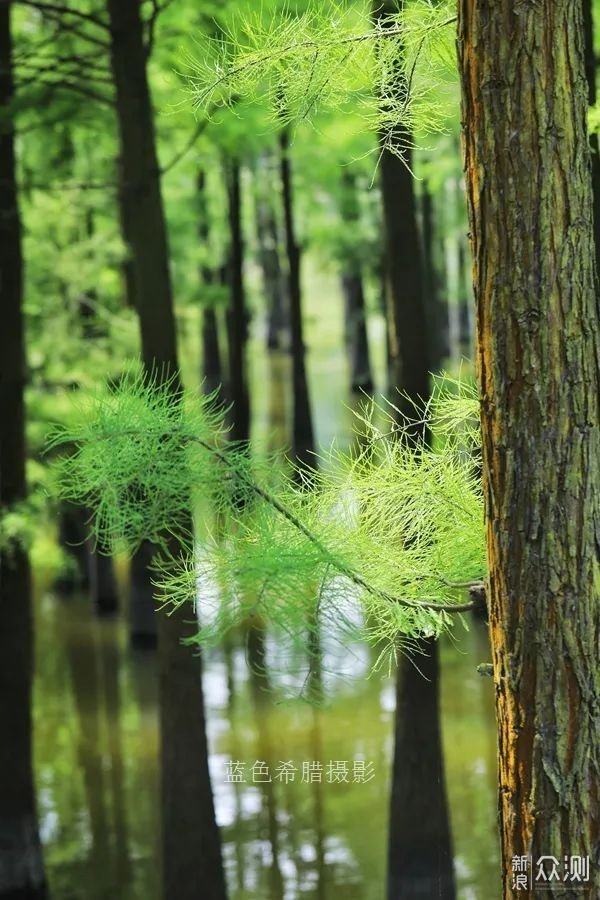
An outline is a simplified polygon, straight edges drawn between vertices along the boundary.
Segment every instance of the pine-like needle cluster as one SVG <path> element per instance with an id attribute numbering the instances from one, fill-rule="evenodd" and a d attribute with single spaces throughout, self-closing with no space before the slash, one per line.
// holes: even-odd
<path id="1" fill-rule="evenodd" d="M 427 423 L 434 435 L 433 450 L 409 437 L 408 429 L 398 428 L 392 416 L 376 408 L 358 420 L 362 431 L 350 452 L 330 451 L 311 491 L 291 476 L 273 479 L 273 462 L 252 459 L 247 448 L 227 441 L 223 410 L 210 398 L 182 394 L 174 401 L 172 389 L 136 375 L 91 400 L 80 409 L 77 424 L 59 429 L 50 444 L 64 448 L 58 464 L 61 495 L 94 511 L 92 525 L 103 547 L 124 541 L 133 550 L 144 538 L 164 543 L 164 533 L 172 533 L 185 550 L 174 560 L 165 545 L 156 570 L 156 580 L 166 604 L 194 603 L 201 623 L 197 639 L 203 644 L 218 644 L 229 630 L 253 616 L 307 649 L 316 628 L 343 641 L 360 637 L 387 650 L 424 635 L 438 635 L 449 626 L 462 605 L 459 585 L 481 579 L 486 574 L 482 495 L 477 464 L 477 393 L 442 380 L 426 411 Z M 189 532 L 190 508 L 203 511 L 196 538 Z"/>
<path id="2" fill-rule="evenodd" d="M 440 132 L 456 104 L 455 12 L 451 3 L 428 0 L 409 0 L 400 12 L 372 18 L 368 3 L 362 11 L 334 4 L 313 4 L 304 12 L 295 12 L 288 6 L 282 10 L 238 11 L 220 31 L 218 37 L 210 38 L 186 60 L 195 107 L 209 116 L 222 107 L 234 106 L 239 99 L 258 99 L 270 105 L 278 122 L 314 119 L 320 108 L 349 108 L 363 116 L 367 129 L 379 134 L 381 143 L 397 154 L 405 148 L 399 134 Z"/>

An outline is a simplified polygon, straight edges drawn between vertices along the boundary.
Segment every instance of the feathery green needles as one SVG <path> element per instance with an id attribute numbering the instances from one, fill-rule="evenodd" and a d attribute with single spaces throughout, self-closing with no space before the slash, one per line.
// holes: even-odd
<path id="1" fill-rule="evenodd" d="M 455 12 L 451 3 L 426 0 L 408 0 L 402 11 L 372 21 L 368 3 L 361 12 L 338 4 L 313 4 L 304 12 L 296 12 L 290 7 L 276 13 L 265 8 L 259 13 L 241 10 L 220 27 L 220 37 L 210 39 L 184 61 L 190 72 L 189 82 L 195 108 L 210 116 L 221 107 L 233 106 L 239 99 L 259 98 L 272 108 L 276 122 L 314 120 L 320 108 L 351 108 L 364 118 L 366 128 L 379 134 L 381 143 L 395 153 L 402 153 L 402 141 L 398 139 L 398 127 L 406 134 L 439 132 L 456 106 Z"/>
<path id="2" fill-rule="evenodd" d="M 213 399 L 184 394 L 176 404 L 169 388 L 138 376 L 90 400 L 81 410 L 76 424 L 57 430 L 50 446 L 67 448 L 58 461 L 61 496 L 95 510 L 92 527 L 105 547 L 125 542 L 131 550 L 146 538 L 162 544 L 155 575 L 164 604 L 196 603 L 202 626 L 196 639 L 203 644 L 218 644 L 229 629 L 254 616 L 284 633 L 291 641 L 308 649 L 311 630 L 324 628 L 342 640 L 360 638 L 392 650 L 401 642 L 449 629 L 454 613 L 465 609 L 455 584 L 480 580 L 486 572 L 481 488 L 473 452 L 478 440 L 476 392 L 442 379 L 425 413 L 435 436 L 434 450 L 407 442 L 389 414 L 377 409 L 357 420 L 363 433 L 352 451 L 331 450 L 311 492 L 298 486 L 297 480 L 275 472 L 271 461 L 251 458 L 247 448 L 227 442 L 223 412 Z M 189 530 L 189 508 L 203 511 L 203 524 L 196 540 Z M 175 559 L 170 557 L 164 534 L 174 535 L 183 549 Z"/>

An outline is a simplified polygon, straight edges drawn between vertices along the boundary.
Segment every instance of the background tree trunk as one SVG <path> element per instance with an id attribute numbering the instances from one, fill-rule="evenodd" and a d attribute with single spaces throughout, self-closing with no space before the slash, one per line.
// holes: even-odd
<path id="1" fill-rule="evenodd" d="M 349 253 L 345 260 L 342 275 L 342 286 L 345 297 L 345 326 L 350 368 L 350 385 L 353 392 L 373 392 L 373 379 L 370 359 L 367 328 L 367 314 L 361 263 L 356 251 Z M 343 174 L 342 213 L 343 220 L 350 228 L 357 229 L 359 224 L 360 212 L 356 190 L 356 180 L 352 172 L 348 171 Z"/>
<path id="2" fill-rule="evenodd" d="M 160 765 L 161 771 L 164 897 L 168 900 L 195 900 L 200 892 L 209 900 L 223 900 L 226 895 L 220 845 L 208 768 L 208 751 L 199 657 L 181 644 L 182 638 L 193 633 L 197 625 L 188 621 L 188 611 L 181 608 L 171 614 L 158 616 L 161 748 Z M 124 182 L 124 192 L 128 210 L 136 295 L 140 324 L 143 361 L 147 372 L 155 372 L 159 378 L 175 378 L 173 402 L 177 402 L 178 369 L 174 315 L 169 272 L 167 239 L 160 187 L 151 104 L 147 80 L 139 0 L 108 0 L 111 30 L 111 61 L 115 82 Z"/>
<path id="3" fill-rule="evenodd" d="M 598 836 L 600 829 L 600 690 L 598 668 L 598 636 L 600 632 L 600 587 L 598 525 L 600 518 L 600 469 L 599 398 L 600 319 L 595 288 L 593 213 L 589 146 L 586 128 L 587 91 L 584 68 L 584 32 L 581 0 L 546 0 L 516 9 L 512 0 L 461 0 L 459 7 L 459 49 L 462 89 L 465 167 L 473 251 L 489 578 L 489 607 L 499 738 L 500 813 L 505 897 L 509 898 L 512 857 L 554 855 L 562 866 L 564 855 L 590 856 L 590 893 L 599 894 Z M 566 884 L 561 898 L 582 896 Z"/>
<path id="4" fill-rule="evenodd" d="M 422 182 L 421 203 L 423 263 L 424 299 L 427 316 L 427 329 L 429 337 L 429 355 L 432 371 L 439 371 L 449 354 L 448 339 L 448 310 L 445 284 L 438 267 L 436 257 L 437 236 L 438 232 L 434 199 L 430 191 L 426 180 Z"/>
<path id="5" fill-rule="evenodd" d="M 211 298 L 205 303 L 201 297 L 201 311 L 202 381 L 203 391 L 208 394 L 213 394 L 222 388 L 223 378 L 219 338 L 217 312 Z M 206 194 L 206 172 L 200 168 L 197 178 L 197 186 L 199 206 L 199 218 L 198 235 L 201 243 L 205 248 L 209 248 L 210 226 L 209 213 Z M 222 271 L 205 263 L 200 270 L 201 284 L 206 287 L 220 283 Z"/>
<path id="6" fill-rule="evenodd" d="M 299 464 L 309 469 L 315 467 L 314 448 L 314 435 L 308 383 L 305 361 L 305 348 L 303 332 L 301 284 L 301 251 L 296 237 L 293 210 L 293 192 L 288 129 L 284 127 L 279 134 L 281 180 L 289 280 L 290 318 L 292 369 L 293 410 L 292 415 L 292 445 L 294 457 Z"/>
<path id="7" fill-rule="evenodd" d="M 228 213 L 231 242 L 229 260 L 230 305 L 227 314 L 227 324 L 229 355 L 229 398 L 232 404 L 232 427 L 230 435 L 233 440 L 247 442 L 250 435 L 250 409 L 247 378 L 246 350 L 248 331 L 248 318 L 245 297 L 243 268 L 244 256 L 244 247 L 242 225 L 242 216 L 240 166 L 238 160 L 231 160 L 227 168 Z"/>
<path id="8" fill-rule="evenodd" d="M 2 738 L 0 742 L 0 899 L 5 900 L 37 900 L 46 896 L 44 867 L 38 830 L 32 755 L 32 702 L 33 646 L 30 567 L 27 553 L 20 544 L 0 553 L 0 708 L 2 712 Z M 26 498 L 26 466 L 24 391 L 26 362 L 25 357 L 23 307 L 23 272 L 20 217 L 17 196 L 14 127 L 9 114 L 14 95 L 10 22 L 10 3 L 0 4 L 0 107 L 6 114 L 0 128 L 0 288 L 2 304 L 2 324 L 0 328 L 0 420 L 3 424 L 0 445 L 0 507 L 10 507 Z"/>
<path id="9" fill-rule="evenodd" d="M 267 314 L 267 349 L 282 349 L 286 341 L 286 334 L 289 328 L 287 286 L 285 276 L 281 265 L 279 231 L 277 218 L 273 201 L 270 166 L 271 157 L 264 154 L 259 158 L 255 171 L 255 212 L 259 262 L 262 272 Z"/>
<path id="10" fill-rule="evenodd" d="M 398 668 L 397 679 L 392 796 L 390 803 L 390 831 L 388 849 L 387 900 L 440 896 L 446 900 L 453 900 L 455 894 L 452 852 L 439 719 L 439 671 L 437 642 L 424 641 L 421 647 L 425 657 L 417 657 L 417 665 L 428 673 L 427 678 L 414 671 L 414 661 L 403 654 Z M 381 179 L 388 272 L 388 324 L 392 364 L 390 387 L 403 391 L 404 396 L 393 394 L 392 400 L 398 408 L 400 421 L 403 413 L 414 419 L 416 411 L 410 402 L 426 401 L 429 396 L 429 346 L 413 179 L 411 172 L 411 136 L 399 125 L 393 137 L 399 148 L 404 148 L 404 161 L 383 145 L 381 160 Z M 398 12 L 399 5 L 390 0 L 381 5 L 377 0 L 373 15 L 385 21 L 385 16 Z M 407 88 L 399 74 L 397 89 L 402 93 Z M 428 441 L 429 435 L 419 427 L 419 435 Z M 416 440 L 417 431 L 409 433 Z"/>

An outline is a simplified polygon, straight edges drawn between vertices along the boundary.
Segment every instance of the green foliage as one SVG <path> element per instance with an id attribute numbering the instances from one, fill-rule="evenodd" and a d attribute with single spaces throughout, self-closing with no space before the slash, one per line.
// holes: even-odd
<path id="1" fill-rule="evenodd" d="M 277 121 L 314 119 L 320 107 L 360 109 L 369 129 L 380 134 L 383 142 L 392 152 L 403 153 L 398 127 L 402 127 L 406 143 L 408 133 L 440 131 L 449 112 L 448 100 L 453 99 L 456 70 L 452 24 L 456 20 L 451 4 L 417 0 L 406 4 L 402 11 L 370 21 L 369 8 L 313 5 L 306 12 L 293 14 L 288 6 L 278 13 L 268 10 L 241 12 L 229 20 L 229 28 L 221 37 L 210 39 L 191 63 L 194 69 L 191 84 L 196 106 L 205 113 L 238 102 L 239 98 L 258 97 L 270 103 Z"/>
<path id="2" fill-rule="evenodd" d="M 166 604 L 198 603 L 202 627 L 196 639 L 207 646 L 220 642 L 227 631 L 253 614 L 296 643 L 310 650 L 311 633 L 324 627 L 341 641 L 360 635 L 386 651 L 424 635 L 437 635 L 449 628 L 460 601 L 456 585 L 483 577 L 485 556 L 481 490 L 472 448 L 478 437 L 469 422 L 478 407 L 475 393 L 442 381 L 426 414 L 436 436 L 435 451 L 408 440 L 408 429 L 396 427 L 392 415 L 373 409 L 361 419 L 360 448 L 347 453 L 331 449 L 313 490 L 308 490 L 293 476 L 274 486 L 272 464 L 250 459 L 247 448 L 224 442 L 223 415 L 212 398 L 185 396 L 174 402 L 172 385 L 163 387 L 134 373 L 114 390 L 97 396 L 81 408 L 78 425 L 60 428 L 51 439 L 51 447 L 68 445 L 71 452 L 59 461 L 61 496 L 96 510 L 94 529 L 105 546 L 124 541 L 133 549 L 145 537 L 162 544 L 156 580 Z M 191 530 L 188 509 L 206 507 L 208 497 L 215 512 L 211 535 L 195 542 Z M 165 535 L 177 537 L 178 553 L 172 558 Z"/>

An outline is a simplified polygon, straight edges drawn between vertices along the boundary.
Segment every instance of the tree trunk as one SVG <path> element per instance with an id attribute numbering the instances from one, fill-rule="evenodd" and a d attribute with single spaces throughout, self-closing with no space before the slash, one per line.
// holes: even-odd
<path id="1" fill-rule="evenodd" d="M 232 421 L 231 438 L 235 441 L 248 442 L 250 432 L 250 412 L 247 377 L 246 351 L 248 324 L 244 285 L 243 264 L 244 245 L 243 240 L 240 173 L 240 166 L 238 160 L 232 160 L 228 166 L 227 179 L 229 225 L 231 241 L 229 263 L 230 305 L 227 315 L 227 322 L 229 357 L 229 385 Z"/>
<path id="2" fill-rule="evenodd" d="M 269 168 L 270 158 L 263 155 L 259 161 L 255 175 L 255 202 L 256 230 L 259 261 L 263 278 L 263 286 L 267 308 L 267 349 L 280 349 L 284 347 L 286 332 L 289 326 L 287 314 L 288 303 L 286 282 L 281 264 L 280 253 L 279 228 L 273 202 Z"/>
<path id="3" fill-rule="evenodd" d="M 414 670 L 414 664 L 406 655 L 402 655 L 398 671 L 393 780 L 390 813 L 387 900 L 437 896 L 450 900 L 455 897 L 452 853 L 439 720 L 439 672 L 436 647 L 424 640 L 422 648 L 426 655 L 417 662 L 425 677 Z M 426 401 L 429 396 L 429 349 L 420 246 L 417 222 L 410 149 L 406 149 L 404 161 L 383 146 L 381 161 L 381 176 L 388 271 L 388 320 L 392 360 L 391 385 L 403 391 L 403 396 L 392 397 L 401 418 L 403 414 L 415 419 L 413 402 Z M 381 5 L 377 1 L 373 14 L 385 21 L 385 15 L 397 13 L 399 6 L 392 0 Z M 410 148 L 411 137 L 400 125 L 394 137 L 398 147 Z M 411 438 L 430 436 L 419 428 L 408 431 Z M 400 75 L 396 88 L 401 93 L 407 89 Z"/>
<path id="4" fill-rule="evenodd" d="M 429 395 L 429 350 L 427 338 L 427 320 L 424 300 L 421 251 L 416 221 L 416 209 L 413 179 L 410 169 L 412 156 L 410 149 L 404 150 L 405 162 L 384 146 L 381 157 L 381 179 L 388 272 L 388 322 L 392 368 L 390 375 L 390 388 L 403 390 L 409 397 L 427 399 Z M 399 147 L 409 146 L 411 138 L 399 126 L 395 137 Z M 403 411 L 414 414 L 414 409 L 396 394 L 392 399 Z M 383 10 L 397 9 L 394 3 L 386 3 Z"/>
<path id="5" fill-rule="evenodd" d="M 490 622 L 499 735 L 499 794 L 505 898 L 511 897 L 511 864 L 513 857 L 554 855 L 561 869 L 565 855 L 590 856 L 590 896 L 600 892 L 600 690 L 598 670 L 598 637 L 600 630 L 600 579 L 599 564 L 600 478 L 599 393 L 600 319 L 595 289 L 594 238 L 589 144 L 586 129 L 587 90 L 585 81 L 582 0 L 546 0 L 516 7 L 512 0 L 461 0 L 459 7 L 459 51 L 462 86 L 465 170 L 472 239 L 488 553 Z M 561 898 L 578 898 L 582 894 L 565 883 Z"/>
<path id="6" fill-rule="evenodd" d="M 293 401 L 292 424 L 292 447 L 294 458 L 299 465 L 307 470 L 314 469 L 315 464 L 314 451 L 314 436 L 309 392 L 305 361 L 305 348 L 303 332 L 301 284 L 301 251 L 296 237 L 293 210 L 293 192 L 288 129 L 284 127 L 279 134 L 281 180 L 289 281 L 291 354 L 292 358 L 292 381 Z"/>
<path id="7" fill-rule="evenodd" d="M 137 306 L 135 275 L 131 242 L 130 205 L 128 201 L 123 168 L 123 161 L 119 157 L 118 164 L 118 178 L 117 203 L 121 236 L 124 247 L 124 257 L 121 263 L 121 277 L 125 304 L 134 310 Z"/>
<path id="8" fill-rule="evenodd" d="M 32 755 L 32 699 L 33 647 L 30 564 L 25 548 L 17 545 L 0 553 L 0 606 L 2 617 L 0 629 L 0 708 L 2 712 L 2 738 L 0 742 L 0 899 L 5 900 L 37 900 L 46 896 L 44 867 L 38 830 Z M 0 445 L 0 507 L 10 507 L 26 498 L 26 464 L 24 398 L 25 358 L 23 308 L 23 271 L 20 218 L 17 197 L 13 123 L 7 115 L 0 129 L 0 286 L 2 305 L 2 326 L 0 330 L 0 420 L 3 424 Z M 8 112 L 14 99 L 10 21 L 10 3 L 0 4 L 0 108 Z"/>
<path id="9" fill-rule="evenodd" d="M 427 330 L 429 337 L 429 355 L 432 369 L 438 372 L 442 367 L 444 360 L 448 355 L 448 308 L 444 294 L 445 290 L 436 260 L 436 238 L 437 234 L 435 205 L 426 180 L 422 184 L 421 203 L 423 259 L 424 301 L 427 314 Z"/>
<path id="10" fill-rule="evenodd" d="M 188 609 L 180 609 L 158 616 L 160 709 L 163 875 L 163 894 L 166 900 L 195 900 L 200 892 L 208 900 L 223 900 L 226 895 L 219 837 L 210 782 L 200 659 L 181 643 L 182 638 L 194 632 L 197 626 L 189 621 Z M 174 403 L 178 394 L 178 371 L 174 314 L 169 272 L 167 238 L 161 195 L 151 104 L 147 80 L 139 0 L 107 0 L 111 29 L 111 61 L 116 89 L 117 112 L 122 155 L 125 202 L 129 211 L 130 239 L 135 278 L 135 288 L 140 324 L 143 361 L 147 372 L 154 372 L 161 378 L 174 377 Z"/>
<path id="11" fill-rule="evenodd" d="M 222 388 L 223 377 L 220 351 L 218 321 L 215 307 L 209 296 L 208 302 L 201 301 L 201 315 L 202 323 L 201 334 L 202 356 L 202 388 L 205 394 L 214 394 Z M 198 235 L 202 246 L 209 247 L 210 228 L 209 213 L 206 195 L 206 175 L 203 169 L 199 169 L 197 180 L 197 186 L 199 205 L 199 220 Z M 201 284 L 206 287 L 219 283 L 221 273 L 213 267 L 207 265 L 203 265 L 200 272 Z"/>
<path id="12" fill-rule="evenodd" d="M 373 381 L 368 342 L 366 305 L 361 264 L 357 253 L 351 252 L 344 261 L 344 269 L 342 273 L 342 286 L 345 297 L 345 330 L 349 356 L 351 383 L 351 390 L 356 393 L 373 391 Z M 342 213 L 343 220 L 350 229 L 358 229 L 360 211 L 356 191 L 356 180 L 352 172 L 346 171 L 343 176 Z"/>
<path id="13" fill-rule="evenodd" d="M 455 893 L 450 825 L 446 798 L 439 712 L 439 654 L 437 640 L 429 639 L 421 643 L 422 654 L 403 660 L 397 681 L 396 696 L 395 733 L 388 857 L 388 900 L 429 900 L 434 897 L 443 900 L 453 900 Z M 423 790 L 428 783 L 432 788 Z"/>

